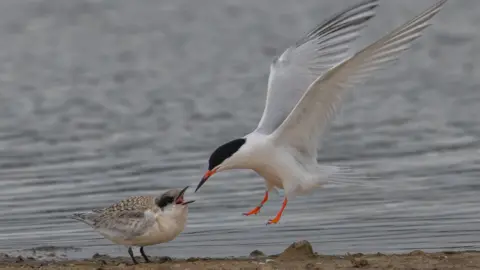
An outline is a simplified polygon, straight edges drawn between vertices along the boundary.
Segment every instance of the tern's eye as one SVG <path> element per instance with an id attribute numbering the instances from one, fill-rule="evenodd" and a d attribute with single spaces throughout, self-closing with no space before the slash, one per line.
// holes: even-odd
<path id="1" fill-rule="evenodd" d="M 163 208 L 174 202 L 174 198 L 171 196 L 162 196 L 157 202 L 157 206 L 161 208 Z"/>

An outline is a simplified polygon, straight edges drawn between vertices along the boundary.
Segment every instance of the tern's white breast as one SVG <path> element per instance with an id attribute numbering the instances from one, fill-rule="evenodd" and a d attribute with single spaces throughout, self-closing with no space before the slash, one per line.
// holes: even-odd
<path id="1" fill-rule="evenodd" d="M 271 142 L 269 136 L 256 135 L 248 137 L 249 146 L 247 150 L 249 151 L 249 168 L 255 171 L 264 178 L 268 187 L 275 187 L 283 189 L 283 178 L 288 176 L 292 164 L 288 162 L 291 158 L 291 154 L 286 151 L 285 148 L 277 146 Z"/>

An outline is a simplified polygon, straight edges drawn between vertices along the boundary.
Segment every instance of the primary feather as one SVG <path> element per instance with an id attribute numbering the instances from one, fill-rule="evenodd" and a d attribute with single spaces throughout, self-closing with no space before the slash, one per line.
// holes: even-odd
<path id="1" fill-rule="evenodd" d="M 263 114 L 256 131 L 265 134 L 270 134 L 279 126 L 305 92 L 310 84 L 317 78 L 342 61 L 347 57 L 352 43 L 359 37 L 359 32 L 375 14 L 374 10 L 378 5 L 378 0 L 365 0 L 333 16 L 320 24 L 292 46 L 286 50 L 271 64 L 265 108 Z"/>
<path id="2" fill-rule="evenodd" d="M 148 229 L 155 225 L 156 222 L 155 213 L 148 210 L 144 211 L 140 210 L 126 210 L 128 211 L 112 212 L 99 212 L 78 213 L 73 215 L 74 219 L 84 222 L 111 240 L 121 239 L 125 241 L 133 239 L 146 233 Z"/>
<path id="3" fill-rule="evenodd" d="M 429 25 L 429 20 L 440 11 L 446 0 L 441 0 L 422 13 L 390 33 L 330 70 L 312 83 L 306 92 L 286 119 L 272 135 L 277 144 L 291 146 L 310 159 L 316 162 L 319 139 L 339 106 L 347 90 L 367 80 L 373 72 L 398 59 L 399 54 L 408 49 L 414 40 L 421 36 L 422 32 Z"/>

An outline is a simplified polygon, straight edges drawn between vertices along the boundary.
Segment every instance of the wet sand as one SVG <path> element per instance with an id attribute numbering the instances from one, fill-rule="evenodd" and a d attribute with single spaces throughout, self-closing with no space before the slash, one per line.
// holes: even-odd
<path id="1" fill-rule="evenodd" d="M 164 258 L 150 257 L 153 263 L 141 263 L 135 266 L 128 257 L 117 258 L 106 255 L 94 255 L 92 259 L 71 261 L 67 260 L 41 261 L 33 258 L 15 257 L 3 254 L 0 258 L 0 269 L 44 269 L 48 270 L 69 269 L 85 270 L 90 269 L 104 270 L 111 269 L 135 269 L 140 270 L 154 269 L 158 270 L 181 269 L 188 269 L 192 270 L 201 269 L 249 270 L 260 269 L 288 269 L 333 270 L 362 269 L 417 270 L 470 269 L 480 269 L 480 252 L 476 251 L 448 252 L 426 253 L 422 251 L 414 251 L 404 254 L 349 254 L 334 256 L 321 255 L 314 252 L 310 244 L 306 240 L 291 244 L 282 254 L 268 256 L 259 251 L 253 251 L 248 258 L 225 258 L 221 259 L 203 258 L 191 258 L 184 260 L 179 260 L 163 257 Z M 143 262 L 143 258 L 137 257 L 139 262 Z"/>

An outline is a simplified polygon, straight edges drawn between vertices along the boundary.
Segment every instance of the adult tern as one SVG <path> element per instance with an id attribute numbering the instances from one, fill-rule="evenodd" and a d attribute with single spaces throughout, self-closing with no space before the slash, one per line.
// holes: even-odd
<path id="1" fill-rule="evenodd" d="M 89 225 L 105 237 L 116 244 L 128 246 L 128 252 L 134 263 L 138 264 L 133 255 L 132 246 L 140 246 L 140 253 L 146 262 L 150 262 L 142 247 L 156 244 L 168 242 L 176 238 L 184 229 L 186 224 L 188 212 L 188 204 L 195 201 L 184 201 L 184 193 L 188 186 L 181 190 L 176 189 L 170 190 L 159 196 L 133 196 L 125 199 L 106 208 L 100 209 L 95 209 L 90 212 L 84 213 L 75 213 L 71 217 Z"/>
<path id="2" fill-rule="evenodd" d="M 374 0 L 366 0 L 335 15 L 314 29 L 294 45 L 285 50 L 271 65 L 265 108 L 257 128 L 249 134 L 221 145 L 210 156 L 207 170 L 197 187 L 196 192 L 214 173 L 232 169 L 251 169 L 264 178 L 266 187 L 265 195 L 260 204 L 244 215 L 257 214 L 268 199 L 269 192 L 274 188 L 285 189 L 285 194 L 282 207 L 274 218 L 269 220 L 267 224 L 278 223 L 287 204 L 288 199 L 300 194 L 304 194 L 321 185 L 345 173 L 338 167 L 317 164 L 317 151 L 320 147 L 320 138 L 328 126 L 348 90 L 366 81 L 373 72 L 396 60 L 401 53 L 409 48 L 414 40 L 421 36 L 423 30 L 430 25 L 429 20 L 440 11 L 447 0 L 441 0 L 401 26 L 360 51 L 350 56 L 347 48 L 359 35 L 359 31 L 374 14 L 374 9 L 378 3 Z"/>

